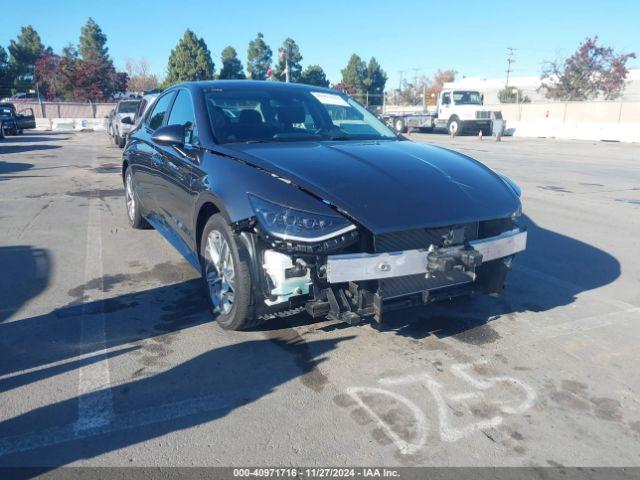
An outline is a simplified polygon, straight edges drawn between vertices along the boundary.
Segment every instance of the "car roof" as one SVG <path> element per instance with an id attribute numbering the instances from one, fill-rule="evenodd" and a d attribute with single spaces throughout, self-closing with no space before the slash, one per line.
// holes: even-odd
<path id="1" fill-rule="evenodd" d="M 208 81 L 184 82 L 172 85 L 169 89 L 178 88 L 187 88 L 191 90 L 200 90 L 220 88 L 222 89 L 226 88 L 236 90 L 252 90 L 258 87 L 265 90 L 270 91 L 278 90 L 282 91 L 291 90 L 317 91 L 323 91 L 328 93 L 343 94 L 342 92 L 328 88 L 298 83 L 289 83 L 277 81 L 245 80 L 211 80 Z"/>

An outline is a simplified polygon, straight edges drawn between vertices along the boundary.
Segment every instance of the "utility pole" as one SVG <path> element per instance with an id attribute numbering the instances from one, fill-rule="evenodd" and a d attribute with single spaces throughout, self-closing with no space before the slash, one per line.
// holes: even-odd
<path id="1" fill-rule="evenodd" d="M 287 43 L 286 47 L 279 50 L 279 56 L 282 60 L 283 57 L 285 61 L 285 67 L 284 72 L 285 78 L 285 82 L 288 83 L 290 82 L 290 72 L 289 59 L 288 61 L 289 55 L 289 49 L 290 47 Z"/>
<path id="2" fill-rule="evenodd" d="M 288 83 L 290 82 L 290 70 L 288 58 L 288 52 L 286 52 L 285 55 L 285 82 Z"/>
<path id="3" fill-rule="evenodd" d="M 395 103 L 399 105 L 401 102 L 402 83 L 404 71 L 402 70 L 401 69 L 398 73 L 399 77 L 399 81 L 396 99 Z"/>
<path id="4" fill-rule="evenodd" d="M 513 63 L 515 63 L 515 53 L 516 49 L 508 46 L 506 56 L 507 54 L 507 62 L 508 64 L 506 72 L 507 74 L 505 88 L 508 87 L 510 73 L 512 72 L 511 65 Z"/>

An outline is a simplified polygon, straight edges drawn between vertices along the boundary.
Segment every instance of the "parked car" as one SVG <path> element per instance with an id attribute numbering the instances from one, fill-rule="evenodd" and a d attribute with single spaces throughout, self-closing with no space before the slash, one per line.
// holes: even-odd
<path id="1" fill-rule="evenodd" d="M 40 101 L 44 102 L 45 98 L 37 93 L 21 92 L 12 95 L 1 100 L 3 102 L 36 102 Z"/>
<path id="2" fill-rule="evenodd" d="M 138 106 L 138 108 L 134 117 L 134 125 L 137 125 L 145 115 L 149 109 L 154 103 L 160 94 L 161 93 L 151 93 L 143 95 Z"/>
<path id="3" fill-rule="evenodd" d="M 245 329 L 256 325 L 275 312 L 304 305 L 309 314 L 354 324 L 368 318 L 381 329 L 384 310 L 427 303 L 479 291 L 500 293 L 515 254 L 526 248 L 526 231 L 516 224 L 521 211 L 520 190 L 514 182 L 461 153 L 405 140 L 346 94 L 327 89 L 299 84 L 251 81 L 207 81 L 174 85 L 161 95 L 131 135 L 123 154 L 122 170 L 128 219 L 133 228 L 155 227 L 201 274 L 210 309 L 224 329 Z"/>
<path id="4" fill-rule="evenodd" d="M 5 102 L 0 104 L 0 117 L 1 127 L 3 131 L 3 135 L 17 135 L 22 134 L 25 129 L 32 129 L 36 127 L 34 111 L 30 108 L 24 109 L 19 112 L 17 112 L 14 104 Z"/>
<path id="5" fill-rule="evenodd" d="M 128 135 L 134 124 L 134 117 L 140 103 L 140 99 L 129 100 L 131 99 L 119 101 L 112 115 L 108 116 L 109 121 L 108 126 L 108 131 L 114 139 L 114 143 L 121 148 L 124 148 Z"/>

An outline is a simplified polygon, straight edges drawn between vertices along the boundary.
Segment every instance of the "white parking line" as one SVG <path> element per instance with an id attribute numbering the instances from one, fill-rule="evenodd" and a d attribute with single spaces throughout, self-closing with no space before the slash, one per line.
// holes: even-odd
<path id="1" fill-rule="evenodd" d="M 78 399 L 78 419 L 74 426 L 75 431 L 80 431 L 105 426 L 111 422 L 113 415 L 113 400 L 110 385 L 110 377 L 106 351 L 105 317 L 102 309 L 98 313 L 90 314 L 86 308 L 82 320 L 80 341 L 82 346 L 90 346 L 93 352 L 100 356 L 100 360 L 79 369 Z M 103 280 L 102 236 L 101 227 L 101 211 L 99 207 L 99 200 L 93 196 L 89 201 L 89 208 L 85 268 L 85 282 L 98 278 L 100 283 L 96 294 L 85 292 L 85 306 L 92 302 L 100 302 L 104 297 Z"/>
<path id="2" fill-rule="evenodd" d="M 84 439 L 130 429 L 134 429 L 163 422 L 170 422 L 193 415 L 207 412 L 212 414 L 211 420 L 215 419 L 214 412 L 231 410 L 236 404 L 242 404 L 241 400 L 231 401 L 217 394 L 206 396 L 173 403 L 136 410 L 111 416 L 109 423 L 79 430 L 77 424 L 68 424 L 33 432 L 29 432 L 9 437 L 0 438 L 0 457 L 11 454 L 23 452 L 71 441 Z M 173 431 L 173 426 L 168 428 Z"/>

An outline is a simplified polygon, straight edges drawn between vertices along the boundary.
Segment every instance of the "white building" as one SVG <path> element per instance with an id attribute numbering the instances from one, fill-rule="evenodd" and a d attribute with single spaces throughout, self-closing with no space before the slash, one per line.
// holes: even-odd
<path id="1" fill-rule="evenodd" d="M 506 77 L 498 78 L 466 77 L 452 82 L 444 83 L 444 88 L 475 90 L 481 91 L 484 95 L 486 104 L 495 104 L 499 103 L 497 95 L 499 90 L 504 89 Z M 520 89 L 533 102 L 540 102 L 547 101 L 543 92 L 537 91 L 541 84 L 540 76 L 511 76 L 509 80 L 509 86 L 516 87 Z M 623 100 L 636 101 L 640 101 L 640 69 L 630 69 L 626 81 L 626 86 L 622 98 Z"/>

